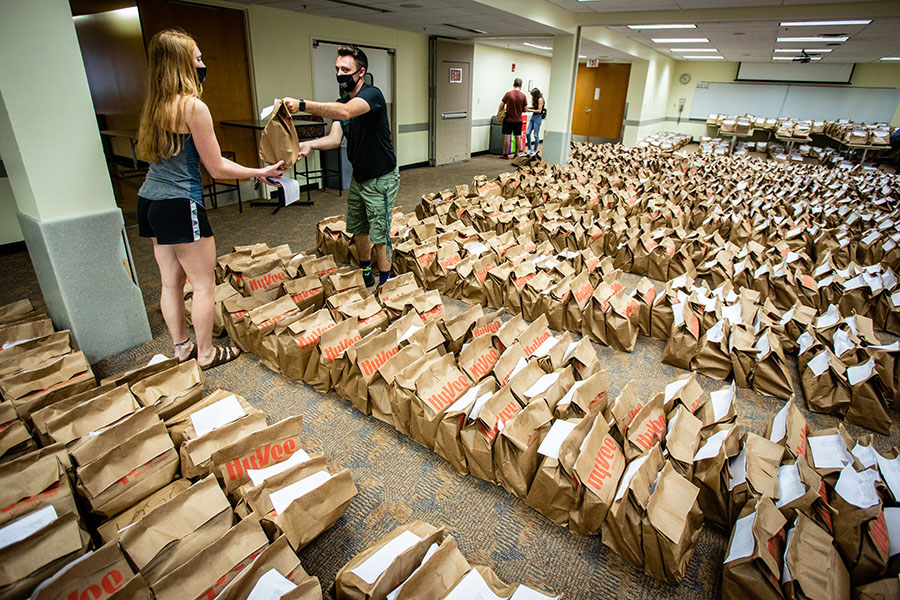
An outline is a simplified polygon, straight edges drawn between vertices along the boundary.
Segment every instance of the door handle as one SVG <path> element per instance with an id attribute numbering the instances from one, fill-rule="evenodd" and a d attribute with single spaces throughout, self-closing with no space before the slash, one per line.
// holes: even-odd
<path id="1" fill-rule="evenodd" d="M 449 119 L 463 119 L 467 118 L 467 111 L 457 111 L 453 112 L 441 112 L 441 118 L 446 120 Z"/>
<path id="2" fill-rule="evenodd" d="M 592 111 L 592 109 L 586 109 L 585 112 L 587 113 L 591 113 Z"/>

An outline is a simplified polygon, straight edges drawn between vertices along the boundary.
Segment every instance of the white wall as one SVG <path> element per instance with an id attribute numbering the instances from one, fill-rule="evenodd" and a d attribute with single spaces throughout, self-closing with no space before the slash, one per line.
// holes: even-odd
<path id="1" fill-rule="evenodd" d="M 488 150 L 490 131 L 489 120 L 496 113 L 503 95 L 512 88 L 513 80 L 518 77 L 523 80 L 523 89 L 528 97 L 529 80 L 546 95 L 550 81 L 551 59 L 534 54 L 483 44 L 476 43 L 474 52 L 472 118 L 473 123 L 471 149 L 473 153 Z M 511 70 L 515 63 L 515 73 Z"/>

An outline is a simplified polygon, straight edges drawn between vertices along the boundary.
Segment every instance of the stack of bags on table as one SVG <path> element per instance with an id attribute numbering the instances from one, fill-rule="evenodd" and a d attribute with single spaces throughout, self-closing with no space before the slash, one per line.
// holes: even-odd
<path id="1" fill-rule="evenodd" d="M 474 598 L 498 598 L 514 600 L 554 600 L 560 598 L 521 584 L 505 584 L 489 567 L 470 564 L 459 549 L 456 540 L 445 532 L 444 527 L 436 527 L 422 521 L 415 521 L 399 527 L 353 558 L 337 572 L 333 588 L 336 600 L 470 600 Z"/>
<path id="2" fill-rule="evenodd" d="M 302 419 L 294 416 L 268 427 L 265 416 L 240 396 L 219 389 L 203 396 L 204 377 L 195 360 L 182 362 L 160 357 L 147 365 L 97 382 L 88 369 L 89 386 L 37 401 L 30 395 L 6 397 L 7 386 L 0 406 L 29 407 L 3 433 L 22 427 L 29 438 L 11 447 L 0 459 L 0 556 L 4 566 L 0 577 L 0 598 L 108 597 L 113 598 L 247 598 L 265 575 L 273 569 L 294 582 L 293 598 L 321 599 L 319 582 L 305 573 L 294 553 L 335 522 L 346 509 L 356 490 L 347 471 L 327 464 L 323 455 L 304 451 L 301 440 Z M 27 366 L 58 340 L 48 333 L 49 342 L 39 345 L 23 340 L 0 351 L 0 362 L 6 369 L 18 360 Z M 55 387 L 40 378 L 51 390 L 67 389 L 68 378 Z M 1 307 L 0 314 L 7 315 L 10 307 Z"/>
<path id="3" fill-rule="evenodd" d="M 870 124 L 853 122 L 847 119 L 826 122 L 824 126 L 824 132 L 832 137 L 852 145 L 890 145 L 890 135 L 896 130 L 885 123 L 878 123 Z"/>
<path id="4" fill-rule="evenodd" d="M 742 450 L 729 461 L 719 482 L 728 484 L 732 501 L 737 491 L 743 489 L 741 501 L 731 503 L 724 528 L 732 530 L 724 563 L 723 598 L 803 599 L 808 598 L 849 598 L 852 590 L 854 598 L 869 599 L 896 598 L 900 593 L 900 543 L 900 507 L 897 500 L 900 489 L 900 466 L 896 448 L 884 456 L 874 449 L 871 434 L 855 440 L 841 427 L 809 433 L 805 421 L 793 403 L 787 403 L 768 426 L 765 437 L 746 434 Z"/>
<path id="5" fill-rule="evenodd" d="M 692 139 L 689 135 L 672 132 L 660 132 L 649 136 L 638 142 L 637 147 L 652 147 L 657 148 L 662 151 L 671 152 L 676 151 L 691 143 Z"/>

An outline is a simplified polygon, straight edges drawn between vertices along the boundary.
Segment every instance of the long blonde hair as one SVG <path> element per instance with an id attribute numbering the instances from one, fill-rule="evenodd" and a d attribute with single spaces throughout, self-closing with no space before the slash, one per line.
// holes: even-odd
<path id="1" fill-rule="evenodd" d="M 181 127 L 184 120 L 184 100 L 188 97 L 200 98 L 202 89 L 193 60 L 196 41 L 184 31 L 176 28 L 163 30 L 155 34 L 150 41 L 148 50 L 149 72 L 148 94 L 142 109 L 138 131 L 136 150 L 139 159 L 155 163 L 181 152 L 181 138 L 177 132 Z M 180 97 L 181 102 L 173 102 Z"/>

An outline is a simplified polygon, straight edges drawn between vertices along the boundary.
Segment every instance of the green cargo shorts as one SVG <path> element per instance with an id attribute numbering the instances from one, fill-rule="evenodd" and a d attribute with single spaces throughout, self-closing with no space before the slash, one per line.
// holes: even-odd
<path id="1" fill-rule="evenodd" d="M 352 178 L 348 193 L 346 219 L 346 231 L 352 235 L 369 235 L 371 244 L 385 244 L 389 242 L 390 227 L 395 199 L 399 190 L 400 178 L 397 167 L 393 171 L 386 174 L 361 183 Z"/>

